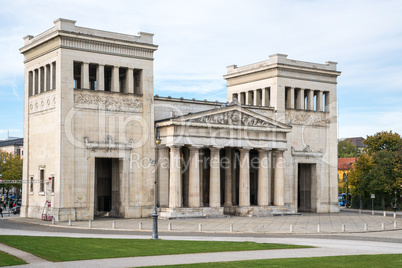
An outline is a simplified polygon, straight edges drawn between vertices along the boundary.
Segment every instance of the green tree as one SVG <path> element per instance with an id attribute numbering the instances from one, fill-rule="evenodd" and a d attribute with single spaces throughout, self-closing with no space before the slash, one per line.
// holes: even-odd
<path id="1" fill-rule="evenodd" d="M 18 182 L 11 184 L 10 183 L 6 184 L 2 183 L 3 191 L 7 191 L 7 198 L 9 193 L 9 192 L 13 187 L 17 187 L 17 193 L 22 186 L 21 180 L 22 178 L 22 171 L 23 167 L 22 162 L 19 155 L 13 155 L 9 153 L 2 151 L 0 151 L 1 167 L 0 171 L 2 175 L 2 180 L 5 181 L 14 180 Z M 5 163 L 2 162 L 5 160 Z"/>
<path id="2" fill-rule="evenodd" d="M 363 143 L 367 145 L 354 165 L 353 171 L 349 174 L 350 184 L 354 187 L 354 191 L 361 196 L 364 196 L 369 193 L 374 193 L 381 197 L 381 206 L 384 210 L 387 204 L 391 204 L 393 201 L 393 194 L 396 189 L 399 193 L 401 191 L 402 179 L 402 140 L 400 135 L 396 133 L 388 132 L 383 131 L 367 137 Z"/>
<path id="3" fill-rule="evenodd" d="M 349 141 L 350 140 L 345 139 L 343 140 L 339 140 L 338 143 L 338 158 L 347 158 L 354 157 L 356 156 L 358 152 L 358 148 Z"/>

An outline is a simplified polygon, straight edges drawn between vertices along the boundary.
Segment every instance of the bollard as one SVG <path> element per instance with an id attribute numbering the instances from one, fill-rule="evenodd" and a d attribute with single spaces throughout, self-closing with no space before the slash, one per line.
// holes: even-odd
<path id="1" fill-rule="evenodd" d="M 142 230 L 142 222 L 139 222 L 139 230 Z"/>
<path id="2" fill-rule="evenodd" d="M 168 230 L 171 231 L 172 231 L 172 223 L 168 223 Z"/>
<path id="3" fill-rule="evenodd" d="M 384 210 L 383 215 L 385 218 L 386 216 L 386 212 Z"/>
<path id="4" fill-rule="evenodd" d="M 199 227 L 200 228 L 198 228 L 201 233 L 202 229 L 202 224 L 200 222 Z"/>
<path id="5" fill-rule="evenodd" d="M 372 215 L 374 215 L 374 210 L 372 210 Z"/>
<path id="6" fill-rule="evenodd" d="M 397 221 L 394 221 L 394 227 L 396 230 L 397 226 Z"/>
<path id="7" fill-rule="evenodd" d="M 230 232 L 233 232 L 233 224 L 231 224 L 230 227 Z"/>
<path id="8" fill-rule="evenodd" d="M 71 226 L 72 226 L 72 220 L 70 218 L 69 221 L 68 225 Z"/>
<path id="9" fill-rule="evenodd" d="M 364 225 L 364 230 L 367 231 L 368 231 L 368 224 L 366 222 Z"/>
<path id="10" fill-rule="evenodd" d="M 382 222 L 382 226 L 381 227 L 383 231 L 385 228 L 385 224 L 386 223 Z"/>
<path id="11" fill-rule="evenodd" d="M 114 221 L 112 221 L 112 228 L 115 229 L 116 227 L 116 222 Z"/>
<path id="12" fill-rule="evenodd" d="M 363 213 L 362 212 L 360 208 L 359 210 L 359 214 Z"/>
<path id="13" fill-rule="evenodd" d="M 394 212 L 393 217 L 396 218 L 396 213 L 395 214 Z"/>
<path id="14" fill-rule="evenodd" d="M 345 224 L 342 224 L 342 232 L 345 232 Z"/>
<path id="15" fill-rule="evenodd" d="M 318 224 L 317 227 L 317 232 L 320 232 L 321 231 L 320 224 Z"/>
<path id="16" fill-rule="evenodd" d="M 92 220 L 89 220 L 89 228 L 92 228 Z"/>
<path id="17" fill-rule="evenodd" d="M 53 216 L 52 220 L 52 224 L 55 225 L 55 218 Z"/>
<path id="18" fill-rule="evenodd" d="M 290 224 L 290 231 L 292 234 L 293 230 L 293 226 L 294 225 Z"/>

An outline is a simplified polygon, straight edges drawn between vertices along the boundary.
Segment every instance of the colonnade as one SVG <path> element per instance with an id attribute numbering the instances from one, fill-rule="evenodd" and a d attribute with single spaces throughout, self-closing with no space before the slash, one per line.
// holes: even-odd
<path id="1" fill-rule="evenodd" d="M 168 157 L 170 164 L 158 168 L 159 178 L 159 187 L 160 205 L 172 208 L 179 208 L 183 207 L 183 196 L 186 195 L 186 204 L 190 208 L 196 208 L 204 206 L 203 193 L 203 181 L 205 169 L 203 167 L 204 163 L 202 146 L 189 146 L 188 165 L 183 165 L 183 154 L 182 150 L 183 146 L 174 145 L 169 147 L 163 147 L 159 148 L 159 159 Z M 210 153 L 209 170 L 209 207 L 218 208 L 223 206 L 228 207 L 233 206 L 234 200 L 238 200 L 238 207 L 250 207 L 250 165 L 250 151 L 254 148 L 238 148 L 239 156 L 240 154 L 238 167 L 236 167 L 235 160 L 235 148 L 229 147 L 208 147 Z M 267 206 L 272 205 L 280 206 L 284 205 L 285 186 L 283 150 L 273 149 L 257 149 L 258 155 L 257 178 L 258 176 L 257 201 L 257 206 Z M 183 176 L 184 172 L 188 172 L 188 187 L 183 187 Z M 275 156 L 275 169 L 270 164 L 270 157 L 273 152 Z M 224 150 L 225 160 L 221 160 L 221 150 Z M 236 176 L 235 168 L 239 168 L 238 173 L 238 181 L 235 180 Z M 225 190 L 221 189 L 221 180 Z M 271 177 L 273 172 L 273 189 Z M 185 190 L 188 189 L 188 193 L 184 193 Z M 188 171 L 183 170 L 184 166 Z M 220 198 L 223 192 L 224 197 Z M 271 192 L 273 190 L 273 199 Z"/>
<path id="2" fill-rule="evenodd" d="M 142 81 L 141 77 L 142 73 L 142 69 L 136 69 L 129 67 L 112 66 L 103 64 L 97 64 L 85 62 L 74 62 L 74 88 L 116 92 L 142 94 Z"/>
<path id="3" fill-rule="evenodd" d="M 270 98 L 271 100 L 270 91 L 270 87 L 265 87 L 267 88 L 263 88 L 245 91 L 243 92 L 235 93 L 232 95 L 232 99 L 236 98 L 242 105 L 266 106 L 270 106 Z"/>
<path id="4" fill-rule="evenodd" d="M 29 96 L 33 96 L 42 93 L 56 88 L 56 62 L 52 62 L 28 72 L 28 90 Z"/>
<path id="5" fill-rule="evenodd" d="M 329 97 L 329 92 L 317 90 L 300 88 L 290 87 L 286 87 L 285 102 L 285 107 L 288 109 L 292 109 L 314 111 L 318 111 L 323 112 L 325 107 L 325 111 L 328 111 Z"/>

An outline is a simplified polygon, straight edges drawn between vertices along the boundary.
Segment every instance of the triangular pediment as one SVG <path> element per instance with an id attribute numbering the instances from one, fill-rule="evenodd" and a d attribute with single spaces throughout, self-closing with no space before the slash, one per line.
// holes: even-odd
<path id="1" fill-rule="evenodd" d="M 174 119 L 184 122 L 191 122 L 205 124 L 233 125 L 238 126 L 261 127 L 275 128 L 286 129 L 291 129 L 291 127 L 268 117 L 262 115 L 243 107 L 236 105 L 232 106 L 228 106 L 187 115 L 181 116 Z"/>

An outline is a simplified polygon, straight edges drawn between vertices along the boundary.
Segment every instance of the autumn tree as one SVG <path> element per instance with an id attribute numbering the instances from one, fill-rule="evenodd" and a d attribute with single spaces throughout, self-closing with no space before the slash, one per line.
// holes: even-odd
<path id="1" fill-rule="evenodd" d="M 364 148 L 362 153 L 354 165 L 354 168 L 349 175 L 350 183 L 354 188 L 355 192 L 364 197 L 366 193 L 374 193 L 381 197 L 381 205 L 384 210 L 387 203 L 391 203 L 393 200 L 393 195 L 394 191 L 400 192 L 402 183 L 402 141 L 401 136 L 397 133 L 383 131 L 367 137 L 363 143 L 368 146 Z"/>

